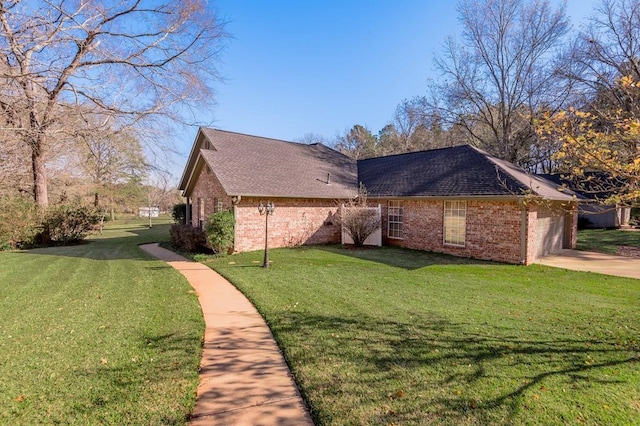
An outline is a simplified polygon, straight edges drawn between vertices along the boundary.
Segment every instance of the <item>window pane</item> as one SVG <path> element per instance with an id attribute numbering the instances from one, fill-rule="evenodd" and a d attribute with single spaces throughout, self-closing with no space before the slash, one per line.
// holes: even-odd
<path id="1" fill-rule="evenodd" d="M 388 201 L 388 238 L 402 238 L 403 220 L 403 207 L 401 201 Z"/>
<path id="2" fill-rule="evenodd" d="M 464 246 L 466 235 L 466 201 L 444 201 L 444 243 L 459 246 Z"/>

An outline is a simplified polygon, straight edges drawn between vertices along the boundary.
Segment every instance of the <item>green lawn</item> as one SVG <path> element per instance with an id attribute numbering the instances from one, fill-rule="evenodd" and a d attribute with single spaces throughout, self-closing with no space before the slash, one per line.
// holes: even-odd
<path id="1" fill-rule="evenodd" d="M 271 250 L 272 269 L 261 269 L 262 252 L 253 252 L 207 262 L 231 280 L 255 303 L 266 318 L 286 356 L 318 425 L 425 424 L 472 425 L 482 424 L 507 424 L 530 425 L 553 424 L 622 425 L 638 424 L 640 417 L 640 281 L 550 268 L 537 265 L 526 267 L 487 263 L 388 247 L 365 250 L 347 250 L 336 246 Z"/>
<path id="2" fill-rule="evenodd" d="M 181 275 L 163 262 L 152 260 L 136 246 L 141 243 L 168 239 L 168 225 L 157 225 L 150 229 L 144 228 L 145 219 L 109 224 L 103 234 L 85 245 L 0 253 L 0 424 L 22 425 L 45 424 L 113 424 L 173 425 L 185 423 L 194 403 L 204 326 L 197 298 Z"/>
<path id="3" fill-rule="evenodd" d="M 620 246 L 640 247 L 640 232 L 636 231 L 608 230 L 609 229 L 587 229 L 578 231 L 578 235 L 577 250 L 596 251 L 611 254 L 616 254 Z"/>

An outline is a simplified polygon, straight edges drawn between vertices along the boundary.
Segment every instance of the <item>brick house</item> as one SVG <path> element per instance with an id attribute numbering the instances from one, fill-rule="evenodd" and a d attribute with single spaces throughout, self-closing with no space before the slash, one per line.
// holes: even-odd
<path id="1" fill-rule="evenodd" d="M 334 218 L 342 201 L 356 196 L 360 181 L 365 185 L 371 204 L 382 204 L 383 244 L 511 263 L 531 264 L 537 257 L 566 248 L 575 248 L 577 223 L 575 195 L 540 177 L 528 174 L 519 168 L 468 145 L 356 161 L 321 144 L 307 145 L 201 127 L 197 135 L 179 185 L 193 213 L 187 219 L 193 226 L 200 226 L 209 214 L 222 209 L 232 209 L 235 217 L 235 251 L 240 252 L 261 249 L 264 245 L 264 217 L 259 214 L 257 206 L 262 200 L 275 202 L 275 213 L 269 219 L 269 247 L 281 247 L 308 244 L 340 243 L 341 231 Z"/>
<path id="2" fill-rule="evenodd" d="M 546 174 L 541 176 L 557 184 L 570 189 L 582 198 L 578 211 L 578 221 L 583 220 L 582 226 L 586 228 L 614 228 L 629 227 L 631 218 L 631 206 L 623 204 L 605 204 L 602 200 L 614 195 L 610 190 L 606 190 L 606 188 L 614 188 L 621 183 L 610 177 L 600 172 L 584 172 L 584 180 L 581 185 L 577 185 L 567 176 L 560 174 Z"/>

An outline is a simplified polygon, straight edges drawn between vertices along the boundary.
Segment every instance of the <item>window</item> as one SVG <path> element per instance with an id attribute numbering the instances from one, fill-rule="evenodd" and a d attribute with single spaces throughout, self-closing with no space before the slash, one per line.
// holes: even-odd
<path id="1" fill-rule="evenodd" d="M 214 213 L 219 212 L 223 210 L 223 201 L 219 198 L 215 197 L 217 198 L 214 198 Z"/>
<path id="2" fill-rule="evenodd" d="M 388 237 L 391 238 L 399 239 L 403 238 L 403 206 L 402 201 L 388 201 Z"/>
<path id="3" fill-rule="evenodd" d="M 466 201 L 444 201 L 444 244 L 459 246 L 465 246 L 466 228 Z"/>
<path id="4" fill-rule="evenodd" d="M 205 207 L 204 200 L 203 198 L 199 198 L 197 199 L 198 205 L 198 217 L 197 224 L 198 228 L 202 228 L 204 223 L 205 213 Z"/>

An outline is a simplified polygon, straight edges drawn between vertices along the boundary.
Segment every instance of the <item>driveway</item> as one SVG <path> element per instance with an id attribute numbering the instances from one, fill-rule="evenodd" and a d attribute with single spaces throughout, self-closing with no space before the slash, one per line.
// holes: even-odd
<path id="1" fill-rule="evenodd" d="M 592 252 L 565 249 L 561 251 L 538 259 L 536 263 L 548 266 L 580 271 L 585 271 L 617 276 L 640 279 L 640 258 L 634 257 L 626 257 Z"/>

